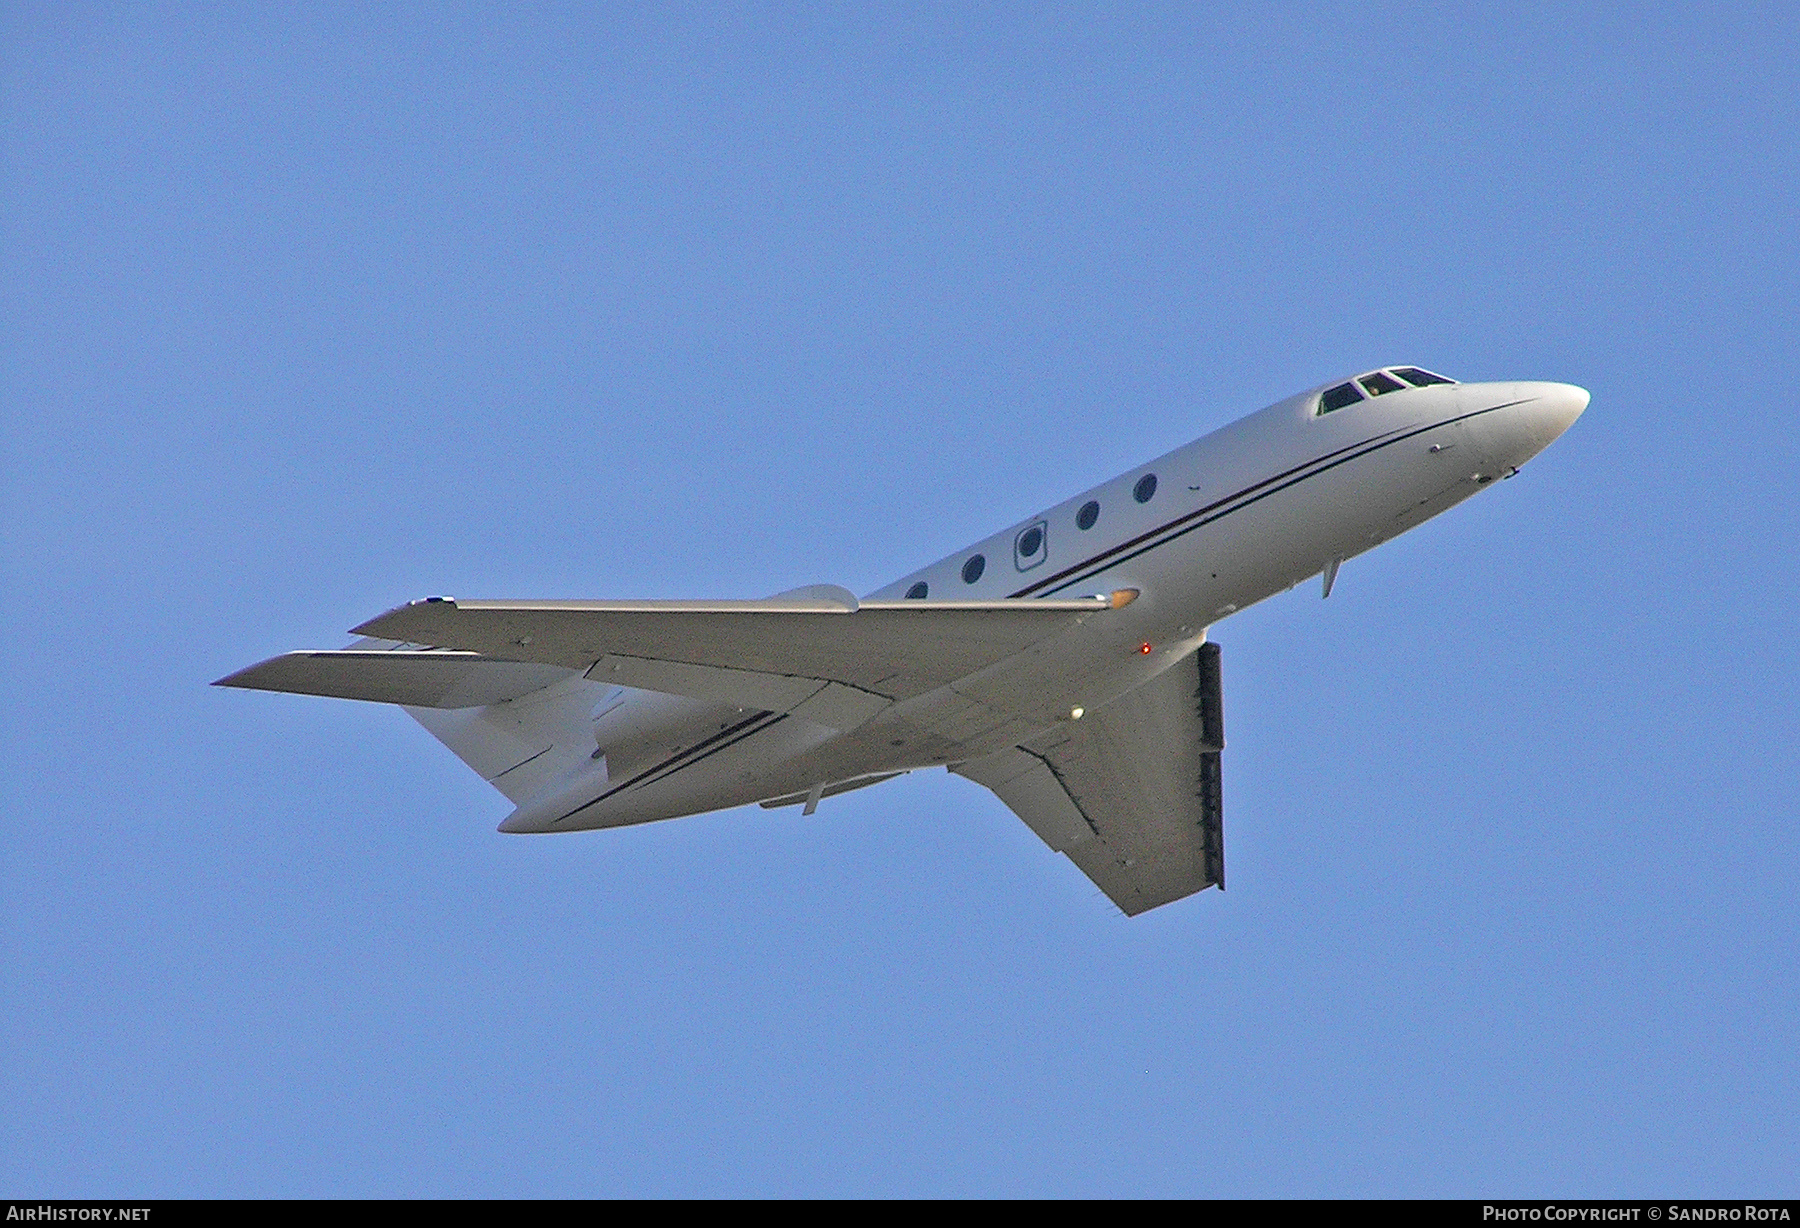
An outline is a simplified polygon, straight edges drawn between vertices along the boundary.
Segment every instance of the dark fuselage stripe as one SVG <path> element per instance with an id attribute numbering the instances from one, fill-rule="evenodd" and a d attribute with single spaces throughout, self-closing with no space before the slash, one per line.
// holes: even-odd
<path id="1" fill-rule="evenodd" d="M 1107 548 L 1083 561 L 1008 595 L 1014 598 L 1026 596 L 1159 535 L 1167 530 L 1284 478 L 1367 444 L 1370 440 L 1363 440 L 1306 462 L 1260 481 L 1126 541 Z"/>
<path id="2" fill-rule="evenodd" d="M 625 790 L 643 783 L 651 783 L 709 756 L 785 719 L 786 715 L 761 711 L 651 766 L 556 819 L 559 823 Z"/>
<path id="3" fill-rule="evenodd" d="M 1009 595 L 1013 597 L 1028 596 L 1040 589 L 1046 597 L 1156 548 L 1259 501 L 1333 469 L 1420 434 L 1526 402 L 1516 401 L 1497 405 L 1411 429 L 1398 428 L 1326 454 L 1251 485 L 1099 553 L 1052 576 Z"/>
<path id="4" fill-rule="evenodd" d="M 659 775 L 643 783 L 655 783 L 735 745 L 774 726 L 787 718 L 787 713 L 773 715 L 773 718 L 726 741 L 711 746 L 701 754 L 692 757 L 685 762 L 670 767 Z M 703 743 L 693 749 L 699 749 L 708 743 Z"/>

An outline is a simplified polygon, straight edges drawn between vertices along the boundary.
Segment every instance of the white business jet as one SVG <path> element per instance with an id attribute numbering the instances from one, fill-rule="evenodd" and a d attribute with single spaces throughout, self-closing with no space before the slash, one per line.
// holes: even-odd
<path id="1" fill-rule="evenodd" d="M 1459 383 L 1416 367 L 1400 365 L 1293 396 L 1031 517 L 860 599 L 836 585 L 805 588 L 757 601 L 418 600 L 363 623 L 349 649 L 287 653 L 219 680 L 221 685 L 399 704 L 516 806 L 500 831 L 546 833 L 621 826 L 747 804 L 804 806 L 920 768 L 941 766 L 991 789 L 1053 849 L 1065 855 L 1131 916 L 1224 882 L 1220 757 L 1224 743 L 1218 646 L 1207 642 L 1209 625 L 1315 575 L 1328 597 L 1342 562 L 1442 512 L 1516 470 L 1564 432 L 1589 404 L 1586 390 L 1561 383 Z"/>

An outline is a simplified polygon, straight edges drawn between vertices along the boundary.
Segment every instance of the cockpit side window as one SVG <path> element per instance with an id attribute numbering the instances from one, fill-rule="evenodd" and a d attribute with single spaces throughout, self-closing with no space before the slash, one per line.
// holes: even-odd
<path id="1" fill-rule="evenodd" d="M 1373 397 L 1396 391 L 1404 390 L 1405 385 L 1384 372 L 1375 372 L 1360 378 L 1359 382 Z"/>
<path id="2" fill-rule="evenodd" d="M 1414 386 L 1421 387 L 1436 384 L 1455 384 L 1454 380 L 1414 367 L 1393 368 L 1393 373 Z"/>
<path id="3" fill-rule="evenodd" d="M 1354 383 L 1348 382 L 1329 388 L 1321 394 L 1317 413 L 1321 415 L 1341 409 L 1365 399 Z"/>

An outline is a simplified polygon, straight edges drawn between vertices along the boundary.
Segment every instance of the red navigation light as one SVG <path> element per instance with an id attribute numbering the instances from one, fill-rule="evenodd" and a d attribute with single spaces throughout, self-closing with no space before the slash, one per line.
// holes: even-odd
<path id="1" fill-rule="evenodd" d="M 1140 645 L 1138 650 L 1141 655 L 1149 655 L 1152 651 L 1152 644 L 1145 642 Z"/>

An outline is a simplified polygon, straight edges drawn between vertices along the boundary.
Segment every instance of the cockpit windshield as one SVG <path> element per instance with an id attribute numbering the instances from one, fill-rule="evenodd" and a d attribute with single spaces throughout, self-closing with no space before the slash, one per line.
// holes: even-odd
<path id="1" fill-rule="evenodd" d="M 1356 403 L 1364 399 L 1363 395 L 1354 383 L 1347 382 L 1324 391 L 1321 395 L 1318 413 L 1322 414 L 1329 413 Z"/>
<path id="2" fill-rule="evenodd" d="M 1369 373 L 1330 388 L 1321 393 L 1316 411 L 1318 415 L 1330 413 L 1370 398 L 1405 390 L 1410 387 L 1424 387 L 1435 384 L 1450 385 L 1457 381 L 1416 367 L 1400 367 Z"/>
<path id="3" fill-rule="evenodd" d="M 1453 384 L 1457 381 L 1414 367 L 1393 368 L 1391 372 L 1410 384 L 1420 387 L 1435 384 Z"/>

